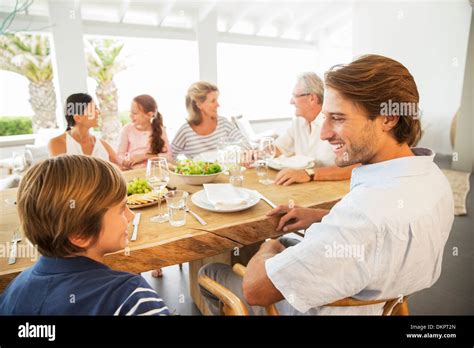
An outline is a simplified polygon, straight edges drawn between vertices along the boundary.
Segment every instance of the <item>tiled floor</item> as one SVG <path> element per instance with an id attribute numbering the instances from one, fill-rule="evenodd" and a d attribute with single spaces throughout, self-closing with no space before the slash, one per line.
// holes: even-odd
<path id="1" fill-rule="evenodd" d="M 162 270 L 164 274 L 162 278 L 153 278 L 150 271 L 142 274 L 145 278 L 164 300 L 171 312 L 183 315 L 202 315 L 198 309 L 194 304 L 190 296 L 189 287 L 188 268 L 188 264 L 183 264 L 183 268 L 181 271 L 178 265 L 167 267 Z"/>
<path id="2" fill-rule="evenodd" d="M 444 252 L 442 273 L 438 281 L 429 289 L 424 290 L 410 298 L 409 303 L 411 315 L 474 315 L 474 302 L 471 298 L 474 294 L 474 196 L 473 192 L 474 186 L 474 175 L 470 176 L 470 181 L 471 190 L 467 198 L 467 209 L 470 215 L 455 218 L 453 227 Z M 169 267 L 164 269 L 164 277 L 159 279 L 152 278 L 150 273 L 144 273 L 145 277 L 164 299 L 170 309 L 181 315 L 200 315 L 199 311 L 193 303 L 189 295 L 188 272 L 188 267 L 186 263 L 181 271 L 178 266 Z M 436 161 L 441 168 L 450 168 L 449 157 L 437 157 Z M 457 248 L 458 255 L 453 254 L 453 248 Z"/>

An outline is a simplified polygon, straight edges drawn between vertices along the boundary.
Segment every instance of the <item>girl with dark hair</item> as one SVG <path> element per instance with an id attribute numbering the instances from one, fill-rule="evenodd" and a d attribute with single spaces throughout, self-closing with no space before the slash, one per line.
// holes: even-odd
<path id="1" fill-rule="evenodd" d="M 50 156 L 53 157 L 63 154 L 85 155 L 103 159 L 120 166 L 116 153 L 113 149 L 106 141 L 102 140 L 97 141 L 96 137 L 90 133 L 90 129 L 98 126 L 98 121 L 100 112 L 91 96 L 84 93 L 77 93 L 69 96 L 66 101 L 65 110 L 65 117 L 67 124 L 66 132 L 57 137 L 51 139 L 48 144 Z"/>
<path id="2" fill-rule="evenodd" d="M 123 169 L 128 169 L 145 167 L 148 159 L 160 155 L 170 160 L 172 159 L 169 143 L 161 114 L 159 113 L 156 101 L 149 95 L 139 95 L 133 99 L 132 103 L 130 116 L 132 123 L 124 126 L 121 133 L 120 142 L 118 149 L 118 155 L 122 160 L 122 165 Z"/>

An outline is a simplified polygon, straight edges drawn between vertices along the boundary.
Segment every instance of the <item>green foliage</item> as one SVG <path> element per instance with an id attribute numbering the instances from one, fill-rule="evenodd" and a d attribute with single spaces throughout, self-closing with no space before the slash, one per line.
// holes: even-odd
<path id="1" fill-rule="evenodd" d="M 124 69 L 125 69 L 125 65 L 117 59 L 124 45 L 113 39 L 90 39 L 92 40 L 85 40 L 88 65 L 89 76 L 95 79 L 98 83 L 102 83 L 112 81 L 115 74 Z"/>
<path id="2" fill-rule="evenodd" d="M 27 134 L 33 134 L 32 123 L 32 116 L 11 116 L 5 117 L 1 116 L 0 119 L 0 136 L 16 135 Z"/>
<path id="3" fill-rule="evenodd" d="M 122 125 L 123 126 L 130 123 L 131 122 L 130 117 L 130 111 L 123 111 L 119 113 L 120 122 Z"/>
<path id="4" fill-rule="evenodd" d="M 45 81 L 51 81 L 53 77 L 53 71 L 51 61 L 49 40 L 47 36 L 39 34 L 9 33 L 0 36 L 0 69 L 17 73 L 27 77 L 30 81 L 39 83 Z"/>

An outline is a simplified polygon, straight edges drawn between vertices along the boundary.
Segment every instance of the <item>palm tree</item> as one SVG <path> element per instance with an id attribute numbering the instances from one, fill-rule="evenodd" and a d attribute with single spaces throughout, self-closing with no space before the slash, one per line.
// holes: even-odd
<path id="1" fill-rule="evenodd" d="M 39 34 L 6 33 L 0 36 L 0 69 L 17 73 L 26 77 L 29 81 L 29 91 L 30 97 L 29 101 L 32 107 L 34 114 L 32 123 L 34 133 L 40 128 L 56 128 L 56 96 L 53 83 L 53 71 L 51 61 L 49 40 L 47 36 Z"/>
<path id="2" fill-rule="evenodd" d="M 124 63 L 117 59 L 124 45 L 112 39 L 93 39 L 91 40 L 85 40 L 89 76 L 96 80 L 97 84 L 96 93 L 101 111 L 102 124 L 101 125 L 102 138 L 113 145 L 117 143 L 121 127 L 118 111 L 118 97 L 117 88 L 113 79 L 115 74 L 125 69 Z"/>

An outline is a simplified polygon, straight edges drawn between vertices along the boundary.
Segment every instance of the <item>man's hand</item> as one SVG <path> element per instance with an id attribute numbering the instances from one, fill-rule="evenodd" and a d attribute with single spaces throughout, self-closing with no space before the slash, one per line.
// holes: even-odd
<path id="1" fill-rule="evenodd" d="M 266 260 L 267 260 L 282 252 L 285 248 L 278 240 L 269 240 L 261 245 L 259 250 L 250 260 L 247 266 L 247 270 L 243 279 L 242 288 L 244 296 L 248 304 L 252 305 L 267 306 L 283 299 L 283 296 L 270 280 L 266 271 L 265 264 Z"/>
<path id="2" fill-rule="evenodd" d="M 259 251 L 259 252 L 263 253 L 267 253 L 278 254 L 285 250 L 285 246 L 278 241 L 278 240 L 271 239 L 261 244 Z"/>
<path id="3" fill-rule="evenodd" d="M 305 183 L 310 181 L 310 177 L 306 172 L 305 170 L 286 169 L 282 169 L 277 175 L 275 180 L 275 184 L 287 186 L 294 183 Z"/>
<path id="4" fill-rule="evenodd" d="M 306 229 L 314 223 L 321 221 L 323 217 L 329 213 L 329 210 L 321 209 L 302 208 L 300 207 L 289 208 L 287 205 L 281 205 L 276 208 L 268 213 L 267 212 L 267 216 L 283 215 L 280 220 L 276 230 L 285 232 L 294 231 L 302 229 Z"/>

